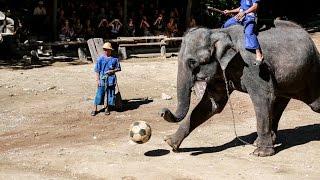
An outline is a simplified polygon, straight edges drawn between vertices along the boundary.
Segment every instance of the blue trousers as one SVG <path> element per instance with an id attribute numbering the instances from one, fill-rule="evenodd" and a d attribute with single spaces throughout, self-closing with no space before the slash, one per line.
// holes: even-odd
<path id="1" fill-rule="evenodd" d="M 251 50 L 260 48 L 260 45 L 257 38 L 257 35 L 256 35 L 254 30 L 256 25 L 255 21 L 255 17 L 247 15 L 246 15 L 244 19 L 241 21 L 240 22 L 238 21 L 233 17 L 227 20 L 223 26 L 224 29 L 233 25 L 239 24 L 244 26 L 245 42 L 245 48 Z"/>
<path id="2" fill-rule="evenodd" d="M 115 106 L 115 85 L 111 86 L 99 86 L 97 89 L 96 95 L 94 101 L 94 105 L 104 105 L 105 99 L 106 98 L 107 105 L 110 106 Z"/>

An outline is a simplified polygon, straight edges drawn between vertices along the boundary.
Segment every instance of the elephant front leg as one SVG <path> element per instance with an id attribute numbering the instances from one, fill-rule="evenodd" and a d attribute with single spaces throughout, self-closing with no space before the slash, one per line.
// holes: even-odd
<path id="1" fill-rule="evenodd" d="M 259 94 L 259 90 L 251 92 L 248 93 L 250 94 L 255 110 L 255 112 L 257 120 L 257 134 L 258 136 L 256 142 L 257 148 L 254 150 L 253 155 L 258 156 L 264 157 L 265 156 L 270 156 L 275 154 L 273 143 L 272 121 L 273 108 L 274 102 L 273 95 L 270 93 L 265 93 Z"/>
<path id="2" fill-rule="evenodd" d="M 205 94 L 201 101 L 199 103 L 192 112 L 190 116 L 189 116 L 181 122 L 179 127 L 177 131 L 174 134 L 165 136 L 164 139 L 173 149 L 174 152 L 178 152 L 180 146 L 182 142 L 193 130 L 211 117 L 215 114 L 221 112 L 227 101 L 227 99 L 224 100 L 219 102 L 215 101 L 213 97 L 209 97 Z"/>

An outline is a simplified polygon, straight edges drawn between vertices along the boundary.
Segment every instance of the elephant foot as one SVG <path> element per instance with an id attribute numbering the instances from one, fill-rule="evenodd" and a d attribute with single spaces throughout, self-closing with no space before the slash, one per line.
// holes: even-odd
<path id="1" fill-rule="evenodd" d="M 175 152 L 179 152 L 179 149 L 181 142 L 180 142 L 176 139 L 174 134 L 170 135 L 168 135 L 164 137 L 164 141 L 170 146 L 172 147 L 172 151 Z"/>
<path id="2" fill-rule="evenodd" d="M 172 114 L 170 110 L 166 108 L 163 108 L 160 112 L 160 116 L 165 120 L 168 122 L 180 122 L 178 121 L 177 121 L 176 117 Z"/>
<path id="3" fill-rule="evenodd" d="M 259 146 L 257 145 L 261 143 L 261 141 L 259 137 L 258 136 L 255 141 L 253 143 L 254 146 Z"/>
<path id="4" fill-rule="evenodd" d="M 275 135 L 277 134 L 272 131 L 271 133 L 272 143 L 274 146 L 276 143 L 276 138 L 277 136 Z M 261 138 L 257 137 L 253 144 L 253 145 L 257 146 L 262 143 L 261 140 Z"/>
<path id="5" fill-rule="evenodd" d="M 252 154 L 252 155 L 256 156 L 261 157 L 271 156 L 275 154 L 275 152 L 274 148 L 270 147 L 259 147 L 257 148 L 256 148 Z"/>

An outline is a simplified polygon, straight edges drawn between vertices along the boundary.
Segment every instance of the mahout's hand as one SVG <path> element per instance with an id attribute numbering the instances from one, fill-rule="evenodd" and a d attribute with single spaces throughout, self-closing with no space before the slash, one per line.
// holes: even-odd
<path id="1" fill-rule="evenodd" d="M 245 13 L 243 12 L 239 12 L 235 17 L 235 19 L 239 21 L 243 19 L 245 15 Z"/>
<path id="2" fill-rule="evenodd" d="M 226 15 L 230 14 L 230 10 L 225 10 L 222 12 Z"/>

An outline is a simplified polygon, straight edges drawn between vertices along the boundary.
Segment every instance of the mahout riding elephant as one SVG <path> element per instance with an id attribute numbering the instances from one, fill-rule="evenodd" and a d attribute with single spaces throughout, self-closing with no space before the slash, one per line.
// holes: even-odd
<path id="1" fill-rule="evenodd" d="M 177 109 L 174 115 L 168 108 L 162 109 L 161 115 L 166 121 L 173 122 L 180 122 L 180 126 L 175 133 L 165 137 L 165 141 L 172 147 L 174 151 L 179 151 L 179 147 L 182 142 L 194 129 L 214 115 L 221 112 L 225 106 L 228 100 L 228 91 L 230 95 L 235 90 L 248 93 L 253 103 L 257 121 L 257 139 L 254 141 L 257 147 L 252 154 L 259 156 L 270 156 L 275 154 L 274 145 L 276 138 L 279 120 L 288 103 L 291 98 L 303 101 L 314 111 L 320 113 L 320 56 L 315 45 L 306 31 L 299 26 L 289 21 L 275 20 L 274 26 L 264 31 L 259 32 L 258 36 L 265 58 L 264 63 L 259 66 L 254 65 L 255 54 L 244 48 L 243 26 L 234 26 L 223 29 L 217 29 L 195 28 L 189 30 L 183 38 L 178 58 L 177 93 Z M 185 118 L 189 110 L 192 87 L 199 82 L 204 82 L 206 87 L 202 98 L 187 118 Z"/>

